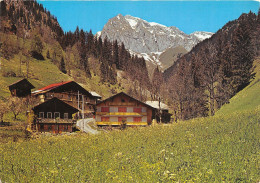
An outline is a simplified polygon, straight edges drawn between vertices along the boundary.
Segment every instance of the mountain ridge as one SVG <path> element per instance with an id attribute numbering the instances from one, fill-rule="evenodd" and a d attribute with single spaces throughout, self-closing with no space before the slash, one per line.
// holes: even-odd
<path id="1" fill-rule="evenodd" d="M 119 42 L 124 43 L 126 49 L 130 50 L 132 54 L 142 56 L 148 61 L 160 66 L 161 64 L 158 59 L 161 53 L 168 49 L 180 46 L 184 47 L 188 52 L 198 43 L 203 40 L 212 37 L 213 33 L 201 31 L 196 31 L 190 34 L 186 34 L 178 28 L 173 26 L 168 27 L 164 25 L 157 23 L 153 22 L 149 22 L 140 18 L 129 15 L 124 15 L 118 14 L 118 15 L 108 20 L 108 22 L 104 25 L 103 30 L 95 34 L 103 39 L 107 38 L 108 40 L 113 41 L 117 40 Z M 156 54 L 158 58 L 154 57 Z"/>

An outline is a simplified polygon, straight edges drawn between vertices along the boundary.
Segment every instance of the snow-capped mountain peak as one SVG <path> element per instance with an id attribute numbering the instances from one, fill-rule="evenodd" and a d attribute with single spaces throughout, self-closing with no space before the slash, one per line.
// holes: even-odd
<path id="1" fill-rule="evenodd" d="M 128 21 L 129 25 L 134 29 L 135 29 L 137 24 L 138 24 L 139 19 L 131 16 L 130 15 L 126 15 L 124 18 Z"/>
<path id="2" fill-rule="evenodd" d="M 205 32 L 200 32 L 198 31 L 191 34 L 185 34 L 184 32 L 173 26 L 169 27 L 153 22 L 149 22 L 140 18 L 128 15 L 124 16 L 120 14 L 115 17 L 111 18 L 104 27 L 101 33 L 97 33 L 99 34 L 103 40 L 106 37 L 111 41 L 117 40 L 120 44 L 122 41 L 127 49 L 136 54 L 142 55 L 147 58 L 150 56 L 150 58 L 155 58 L 155 63 L 158 63 L 159 56 L 154 57 L 154 53 L 159 52 L 164 52 L 166 49 L 175 47 L 180 46 L 184 47 L 188 51 L 192 49 L 196 44 L 205 39 L 211 37 L 213 33 Z"/>
<path id="3" fill-rule="evenodd" d="M 211 38 L 210 37 L 214 34 L 210 32 L 200 31 L 196 31 L 191 34 L 192 35 L 196 36 L 200 41 L 201 41 L 205 39 Z"/>

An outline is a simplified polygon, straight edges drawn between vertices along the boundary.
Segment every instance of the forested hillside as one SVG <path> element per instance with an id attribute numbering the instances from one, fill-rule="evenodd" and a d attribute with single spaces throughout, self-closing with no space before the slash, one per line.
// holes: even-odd
<path id="1" fill-rule="evenodd" d="M 210 38 L 198 44 L 189 52 L 175 62 L 176 63 L 164 72 L 164 77 L 169 87 L 168 97 L 175 107 L 175 111 L 179 119 L 187 119 L 202 116 L 212 115 L 224 104 L 229 102 L 229 99 L 235 95 L 249 84 L 255 76 L 254 71 L 253 62 L 260 52 L 259 46 L 260 28 L 260 17 L 251 12 L 247 14 L 243 14 L 236 20 L 229 22 L 221 29 Z"/>
<path id="2" fill-rule="evenodd" d="M 150 85 L 146 66 L 144 58 L 134 57 L 125 49 L 124 45 L 120 45 L 116 42 L 109 42 L 107 39 L 103 40 L 94 36 L 91 30 L 89 32 L 78 28 L 73 32 L 64 32 L 57 21 L 57 18 L 54 16 L 40 4 L 35 1 L 12 1 L 6 0 L 1 2 L 1 20 L 0 33 L 1 39 L 0 43 L 1 63 L 0 75 L 1 96 L 8 96 L 8 90 L 7 86 L 20 78 L 27 78 L 38 87 L 43 86 L 52 82 L 59 82 L 63 80 L 74 80 L 84 85 L 91 90 L 95 90 L 104 96 L 108 96 L 116 92 L 123 90 L 127 91 L 134 85 L 136 89 L 134 92 L 138 97 L 142 99 L 143 93 Z"/>

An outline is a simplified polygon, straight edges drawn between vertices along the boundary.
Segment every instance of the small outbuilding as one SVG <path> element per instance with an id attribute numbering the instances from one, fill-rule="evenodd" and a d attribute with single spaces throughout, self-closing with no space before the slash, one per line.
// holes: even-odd
<path id="1" fill-rule="evenodd" d="M 31 95 L 31 89 L 32 89 L 36 88 L 26 79 L 21 79 L 23 80 L 20 80 L 10 85 L 9 84 L 9 89 L 11 93 L 12 96 L 21 97 L 26 97 Z"/>
<path id="2" fill-rule="evenodd" d="M 73 124 L 75 124 L 76 120 L 74 120 L 72 115 L 77 112 L 79 110 L 70 105 L 62 101 L 55 97 L 51 99 L 47 101 L 36 106 L 32 109 L 35 115 L 34 126 L 33 130 L 34 129 L 35 129 L 40 132 L 50 132 L 55 133 L 68 132 L 72 132 L 72 128 Z"/>
<path id="3" fill-rule="evenodd" d="M 157 101 L 146 101 L 145 103 L 153 108 L 153 119 L 156 119 L 157 122 L 168 123 L 170 122 L 172 114 L 169 113 L 169 109 L 168 105 L 167 105 L 164 103 Z"/>

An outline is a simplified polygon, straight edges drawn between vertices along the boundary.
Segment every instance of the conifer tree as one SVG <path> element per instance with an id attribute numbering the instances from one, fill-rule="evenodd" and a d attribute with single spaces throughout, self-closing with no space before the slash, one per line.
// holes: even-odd
<path id="1" fill-rule="evenodd" d="M 88 55 L 86 53 L 86 36 L 85 32 L 81 29 L 79 35 L 79 44 L 78 48 L 80 57 L 80 64 L 83 70 L 84 70 L 87 77 L 91 77 L 91 75 L 88 64 Z"/>
<path id="2" fill-rule="evenodd" d="M 60 68 L 61 72 L 63 72 L 65 75 L 67 73 L 64 60 L 63 55 L 61 58 L 60 64 Z"/>
<path id="3" fill-rule="evenodd" d="M 253 21 L 252 18 L 250 20 L 250 14 L 249 14 L 247 19 L 243 20 L 239 25 L 236 31 L 232 42 L 231 55 L 231 74 L 230 83 L 233 89 L 232 96 L 236 93 L 241 90 L 250 83 L 251 79 L 254 77 L 253 68 L 254 53 L 253 52 L 254 50 L 252 46 L 251 37 L 250 35 L 252 30 L 250 24 L 254 24 L 250 21 Z"/>
<path id="4" fill-rule="evenodd" d="M 111 45 L 107 38 L 107 36 L 104 40 L 102 48 L 102 58 L 106 60 L 107 60 L 108 63 L 111 67 L 112 63 L 112 59 L 111 56 L 112 50 Z"/>
<path id="5" fill-rule="evenodd" d="M 0 4 L 1 8 L 0 6 L 1 10 L 0 8 L 1 12 L 0 10 L 0 16 L 2 17 L 7 15 L 7 12 L 6 5 L 5 1 L 1 1 Z"/>
<path id="6" fill-rule="evenodd" d="M 77 25 L 74 35 L 75 33 L 75 38 L 77 42 L 79 39 L 79 35 L 80 37 L 79 32 L 79 27 Z"/>
<path id="7" fill-rule="evenodd" d="M 50 58 L 50 53 L 48 49 L 46 56 L 49 60 Z"/>
<path id="8" fill-rule="evenodd" d="M 152 99 L 155 100 L 160 96 L 160 88 L 163 82 L 163 77 L 161 72 L 158 67 L 158 65 L 154 70 L 152 80 L 152 90 L 153 94 Z"/>
<path id="9" fill-rule="evenodd" d="M 97 43 L 97 55 L 101 56 L 103 47 L 103 42 L 101 38 L 102 37 L 99 37 Z"/>
<path id="10" fill-rule="evenodd" d="M 124 43 L 122 43 L 120 47 L 119 54 L 119 58 L 120 58 L 119 60 L 118 69 L 122 70 L 126 70 L 126 68 L 128 68 L 127 58 L 127 54 Z"/>
<path id="11" fill-rule="evenodd" d="M 90 30 L 88 34 L 87 32 L 87 44 L 86 48 L 88 53 L 93 53 L 94 39 L 94 35 L 92 34 L 92 30 Z"/>
<path id="12" fill-rule="evenodd" d="M 116 39 L 113 44 L 113 62 L 116 66 L 117 69 L 121 68 L 119 66 L 119 49 L 118 44 Z"/>
<path id="13" fill-rule="evenodd" d="M 100 68 L 101 74 L 101 81 L 102 83 L 107 82 L 108 78 L 108 74 L 109 68 L 107 61 L 105 59 L 101 58 L 101 64 Z"/>

